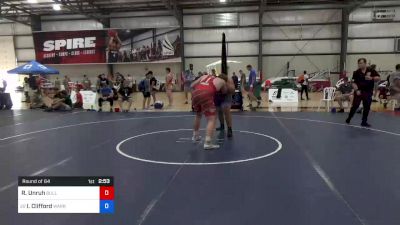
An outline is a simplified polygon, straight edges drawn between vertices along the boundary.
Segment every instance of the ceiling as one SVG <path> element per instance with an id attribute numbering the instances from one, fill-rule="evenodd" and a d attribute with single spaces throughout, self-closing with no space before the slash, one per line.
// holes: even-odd
<path id="1" fill-rule="evenodd" d="M 259 6 L 261 2 L 267 3 L 268 7 L 290 6 L 295 8 L 313 5 L 328 5 L 340 7 L 353 4 L 363 4 L 370 1 L 364 0 L 225 0 L 225 2 L 219 2 L 222 0 L 0 0 L 1 12 L 0 17 L 10 20 L 21 22 L 28 24 L 30 23 L 30 16 L 54 15 L 67 14 L 80 14 L 95 19 L 104 17 L 111 13 L 139 11 L 145 11 L 168 10 L 175 16 L 182 9 L 191 9 L 213 7 L 228 7 L 251 6 Z M 52 8 L 55 3 L 61 5 L 61 10 L 56 11 Z M 386 1 L 377 1 L 380 2 L 388 2 Z M 37 3 L 30 3 L 34 1 Z"/>

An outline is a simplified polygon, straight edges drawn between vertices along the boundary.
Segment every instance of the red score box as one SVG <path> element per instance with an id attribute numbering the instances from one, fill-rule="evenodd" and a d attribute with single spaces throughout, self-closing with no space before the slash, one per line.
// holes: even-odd
<path id="1" fill-rule="evenodd" d="M 100 200 L 113 200 L 114 198 L 114 187 L 112 186 L 100 186 Z"/>

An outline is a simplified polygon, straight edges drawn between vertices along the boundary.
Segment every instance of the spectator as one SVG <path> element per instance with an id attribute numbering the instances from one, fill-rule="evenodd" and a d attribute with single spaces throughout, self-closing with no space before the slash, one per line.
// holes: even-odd
<path id="1" fill-rule="evenodd" d="M 89 78 L 88 79 L 87 75 L 83 75 L 82 86 L 83 84 L 83 89 L 86 90 L 91 90 L 91 82 Z"/>
<path id="2" fill-rule="evenodd" d="M 267 79 L 264 84 L 264 91 L 267 91 L 271 86 L 272 85 L 270 80 L 268 79 Z"/>
<path id="3" fill-rule="evenodd" d="M 169 67 L 167 67 L 166 70 L 167 75 L 166 76 L 166 84 L 165 82 L 166 88 L 165 86 L 167 97 L 168 95 L 169 105 L 167 106 L 171 107 L 173 104 L 173 89 L 174 85 L 173 82 L 173 78 L 174 76 Z"/>
<path id="4" fill-rule="evenodd" d="M 29 86 L 29 90 L 30 108 L 32 109 L 39 108 L 43 106 L 43 101 L 42 103 L 40 92 L 37 81 L 37 76 L 32 76 L 34 75 L 30 74 L 28 80 Z"/>
<path id="5" fill-rule="evenodd" d="M 203 73 L 202 72 L 198 72 L 198 74 L 195 78 L 195 80 L 199 79 L 202 75 L 203 77 Z"/>
<path id="6" fill-rule="evenodd" d="M 396 72 L 390 75 L 390 84 L 389 89 L 391 97 L 389 98 L 393 99 L 396 99 L 397 101 L 397 106 L 395 106 L 395 111 L 400 111 L 400 64 L 397 64 L 396 67 Z"/>
<path id="7" fill-rule="evenodd" d="M 36 77 L 31 74 L 30 73 L 28 80 L 29 86 L 31 90 L 37 90 L 38 88 L 37 82 L 36 81 Z"/>
<path id="8" fill-rule="evenodd" d="M 0 93 L 6 93 L 7 85 L 7 81 L 3 79 L 1 79 L 1 82 Z"/>
<path id="9" fill-rule="evenodd" d="M 124 51 L 123 54 L 123 62 L 130 62 L 130 58 L 128 56 L 127 51 Z"/>
<path id="10" fill-rule="evenodd" d="M 81 109 L 83 106 L 83 98 L 79 88 L 77 88 L 76 91 L 76 102 L 74 104 L 74 108 L 76 108 Z"/>
<path id="11" fill-rule="evenodd" d="M 343 79 L 344 83 L 339 86 L 338 91 L 341 93 L 338 95 L 336 95 L 335 100 L 339 102 L 338 103 L 340 107 L 339 113 L 344 113 L 344 109 L 343 104 L 344 101 L 348 101 L 350 106 L 352 104 L 354 97 L 353 88 L 351 83 L 349 82 L 347 77 L 346 77 Z"/>
<path id="12" fill-rule="evenodd" d="M 137 48 L 133 48 L 132 51 L 132 61 L 137 61 L 137 55 L 138 53 Z"/>
<path id="13" fill-rule="evenodd" d="M 54 97 L 54 99 L 52 103 L 51 104 L 50 108 L 46 109 L 46 111 L 51 111 L 55 110 L 64 111 L 71 111 L 72 109 L 72 102 L 69 95 L 66 90 L 61 90 L 63 91 L 59 91 Z"/>
<path id="14" fill-rule="evenodd" d="M 111 88 L 107 85 L 106 84 L 102 84 L 100 90 L 100 98 L 98 99 L 99 111 L 100 113 L 102 110 L 102 104 L 104 101 L 108 101 L 110 104 L 110 112 L 113 112 L 113 103 L 114 101 L 113 96 L 113 92 Z"/>
<path id="15" fill-rule="evenodd" d="M 110 85 L 110 81 L 106 78 L 105 74 L 102 74 L 98 75 L 98 80 L 96 85 L 96 89 L 99 91 L 102 86 L 108 86 Z"/>
<path id="16" fill-rule="evenodd" d="M 123 83 L 121 89 L 120 87 L 118 94 L 119 92 L 120 98 L 119 96 L 120 101 L 119 105 L 120 105 L 122 111 L 125 112 L 129 112 L 130 109 L 132 105 L 133 101 L 132 96 L 131 96 L 133 92 L 132 88 L 130 85 L 129 81 L 125 80 Z M 128 102 L 128 106 L 126 110 L 123 110 L 123 104 L 124 102 Z"/>
<path id="17" fill-rule="evenodd" d="M 256 82 L 257 77 L 257 73 L 255 69 L 253 69 L 251 65 L 247 65 L 247 69 L 249 72 L 249 81 L 248 86 L 249 84 L 248 91 L 248 96 L 250 103 L 248 106 L 248 107 L 253 108 L 252 102 L 255 101 L 257 101 L 257 107 L 259 107 L 261 103 L 261 102 L 255 95 L 255 91 L 254 87 L 255 87 L 257 80 Z"/>
<path id="18" fill-rule="evenodd" d="M 183 78 L 184 87 L 185 99 L 185 104 L 188 104 L 188 100 L 189 98 L 188 96 L 191 91 L 191 84 L 194 80 L 194 76 L 195 78 L 193 71 L 193 64 L 190 64 L 189 67 L 189 69 L 185 71 Z"/>
<path id="19" fill-rule="evenodd" d="M 367 61 L 364 57 L 357 60 L 359 69 L 353 73 L 353 88 L 355 93 L 353 103 L 348 118 L 346 119 L 346 123 L 349 124 L 352 118 L 356 112 L 362 101 L 363 104 L 363 113 L 361 126 L 370 127 L 371 125 L 367 123 L 369 113 L 372 100 L 373 91 L 375 82 L 380 80 L 379 74 L 372 73 L 371 69 L 367 67 Z"/>
<path id="20" fill-rule="evenodd" d="M 235 72 L 233 72 L 232 79 L 234 83 L 235 87 L 236 90 L 239 86 L 239 79 Z"/>
<path id="21" fill-rule="evenodd" d="M 148 109 L 150 108 L 150 104 L 151 98 L 150 99 L 151 93 L 150 94 L 151 89 L 150 80 L 150 75 L 148 72 L 145 76 L 145 78 L 140 82 L 138 87 L 139 89 L 139 91 L 141 91 L 143 95 L 143 110 Z"/>
<path id="22" fill-rule="evenodd" d="M 144 61 L 146 58 L 146 47 L 143 45 L 140 49 L 140 61 Z"/>
<path id="23" fill-rule="evenodd" d="M 241 70 L 239 70 L 240 78 L 240 85 L 241 91 L 243 96 L 245 96 L 246 90 L 245 91 L 247 83 L 246 80 L 246 74 Z"/>
<path id="24" fill-rule="evenodd" d="M 157 86 L 158 82 L 156 78 L 155 79 L 154 75 L 152 71 L 149 71 L 148 74 L 150 77 L 150 85 L 151 87 L 150 92 L 153 99 L 153 104 L 150 106 L 153 106 L 155 104 L 156 100 L 156 92 L 158 91 L 158 87 Z"/>
<path id="25" fill-rule="evenodd" d="M 378 82 L 375 82 L 374 85 L 374 97 L 372 101 L 373 102 L 378 102 L 379 96 L 378 86 Z M 376 70 L 376 65 L 374 64 L 373 63 L 370 67 L 372 75 L 373 76 L 380 76 L 378 72 Z"/>
<path id="26" fill-rule="evenodd" d="M 24 78 L 23 89 L 24 91 L 25 101 L 23 102 L 30 103 L 29 90 L 29 78 L 27 77 Z"/>
<path id="27" fill-rule="evenodd" d="M 149 61 L 150 59 L 150 47 L 148 46 L 146 46 L 145 52 L 146 56 L 146 60 Z"/>
<path id="28" fill-rule="evenodd" d="M 127 83 L 128 81 L 128 86 L 131 88 L 133 88 L 133 77 L 129 74 L 128 73 L 126 80 Z"/>
<path id="29" fill-rule="evenodd" d="M 113 96 L 113 100 L 117 102 L 119 106 L 116 108 L 121 108 L 120 101 L 118 101 L 119 97 L 119 95 L 118 94 L 120 89 L 122 88 L 124 80 L 124 76 L 118 72 L 116 74 L 115 80 L 112 84 L 112 90 L 114 94 Z"/>
<path id="30" fill-rule="evenodd" d="M 308 93 L 309 83 L 309 74 L 308 76 L 307 71 L 303 71 L 305 72 L 299 77 L 299 82 L 301 85 L 301 100 L 305 100 L 303 98 L 303 94 L 305 91 L 306 95 L 307 100 L 310 100 Z"/>
<path id="31" fill-rule="evenodd" d="M 61 83 L 58 76 L 57 75 L 55 82 L 54 81 L 54 86 L 57 90 L 61 90 Z"/>
<path id="32" fill-rule="evenodd" d="M 211 75 L 215 77 L 217 77 L 217 74 L 216 69 L 212 69 L 211 71 Z"/>
<path id="33" fill-rule="evenodd" d="M 67 92 L 69 95 L 70 91 L 69 84 L 71 82 L 70 78 L 66 75 L 65 74 L 63 81 L 64 88 Z"/>

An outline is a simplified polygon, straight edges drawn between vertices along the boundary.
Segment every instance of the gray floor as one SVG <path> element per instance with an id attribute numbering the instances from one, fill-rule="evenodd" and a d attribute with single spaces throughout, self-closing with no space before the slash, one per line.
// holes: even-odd
<path id="1" fill-rule="evenodd" d="M 193 115 L 189 113 L 99 113 L 95 112 L 59 113 L 46 113 L 39 111 L 0 111 L 0 150 L 2 154 L 0 161 L 0 195 L 3 205 L 0 209 L 0 224 L 33 225 L 37 224 L 66 225 L 100 224 L 195 225 L 247 224 L 302 225 L 349 225 L 358 224 L 381 225 L 400 225 L 400 163 L 400 117 L 378 113 L 371 113 L 370 121 L 374 126 L 372 130 L 358 127 L 360 120 L 358 115 L 353 121 L 354 127 L 342 124 L 346 115 L 323 113 L 238 113 L 234 115 L 234 138 L 229 140 L 219 137 L 222 148 L 213 152 L 204 152 L 200 145 L 189 142 Z M 115 188 L 115 213 L 111 215 L 81 214 L 17 214 L 17 176 L 34 175 L 48 176 L 114 176 Z M 117 152 L 116 145 L 126 139 L 119 148 L 127 157 Z M 272 137 L 282 144 L 281 151 L 276 151 L 279 145 Z"/>

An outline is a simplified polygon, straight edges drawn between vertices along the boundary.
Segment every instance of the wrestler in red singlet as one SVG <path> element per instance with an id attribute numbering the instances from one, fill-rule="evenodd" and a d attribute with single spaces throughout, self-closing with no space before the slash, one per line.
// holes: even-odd
<path id="1" fill-rule="evenodd" d="M 194 89 L 192 93 L 192 101 L 193 107 L 195 112 L 199 113 L 203 113 L 207 117 L 215 115 L 216 111 L 216 108 L 214 102 L 214 98 L 215 94 L 217 91 L 214 82 L 215 77 L 211 76 L 212 75 L 208 75 L 201 78 L 200 77 L 200 81 L 196 86 L 195 84 Z"/>
<path id="2" fill-rule="evenodd" d="M 210 75 L 204 75 L 192 83 L 191 87 L 193 88 L 192 95 L 192 100 L 193 108 L 196 113 L 196 116 L 194 124 L 193 141 L 198 141 L 202 138 L 199 136 L 200 124 L 203 113 L 207 117 L 207 122 L 206 135 L 204 145 L 204 149 L 209 150 L 219 148 L 219 145 L 212 143 L 212 139 L 215 129 L 216 111 L 216 107 L 214 101 L 214 97 L 217 91 L 221 91 L 222 93 L 226 93 L 227 89 L 225 81 L 221 78 Z"/>

